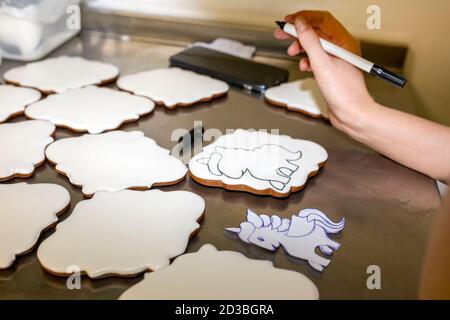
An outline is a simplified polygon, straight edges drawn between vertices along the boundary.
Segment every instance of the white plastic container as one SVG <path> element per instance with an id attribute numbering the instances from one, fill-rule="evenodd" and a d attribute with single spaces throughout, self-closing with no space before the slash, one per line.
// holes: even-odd
<path id="1" fill-rule="evenodd" d="M 77 34 L 80 30 L 80 16 L 79 4 L 80 0 L 0 0 L 0 50 L 4 58 L 23 61 L 30 61 L 40 59 L 69 39 Z"/>

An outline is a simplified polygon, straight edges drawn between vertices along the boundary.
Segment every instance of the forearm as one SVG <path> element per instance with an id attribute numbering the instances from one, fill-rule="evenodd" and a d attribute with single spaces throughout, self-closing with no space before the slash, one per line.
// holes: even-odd
<path id="1" fill-rule="evenodd" d="M 380 153 L 408 167 L 423 173 L 429 176 L 447 183 L 450 183 L 450 128 L 418 117 L 373 103 L 365 108 L 361 108 L 362 112 L 358 115 L 349 116 L 344 122 L 342 126 L 343 130 L 353 138 L 369 146 Z"/>
<path id="2" fill-rule="evenodd" d="M 450 245 L 450 197 L 448 197 L 444 205 L 438 213 L 434 223 L 429 244 L 422 271 L 421 285 L 420 287 L 419 298 L 424 299 L 450 299 L 450 291 L 449 287 L 450 279 L 450 250 L 448 249 Z"/>
<path id="3" fill-rule="evenodd" d="M 353 44 L 353 52 L 358 53 L 355 49 L 355 40 L 331 14 L 325 12 L 309 11 L 304 11 L 285 17 L 291 22 L 295 21 L 298 40 L 291 45 L 290 54 L 296 54 L 302 49 L 307 53 L 309 61 L 301 60 L 300 67 L 303 70 L 311 69 L 324 98 L 328 102 L 330 120 L 334 126 L 348 134 L 353 138 L 371 147 L 382 154 L 404 165 L 434 178 L 448 183 L 450 179 L 450 128 L 404 113 L 376 104 L 367 90 L 362 72 L 344 61 L 325 52 L 322 47 L 317 32 L 327 35 L 331 34 L 335 40 L 341 38 L 340 46 Z M 276 37 L 283 39 L 285 35 L 277 33 Z"/>

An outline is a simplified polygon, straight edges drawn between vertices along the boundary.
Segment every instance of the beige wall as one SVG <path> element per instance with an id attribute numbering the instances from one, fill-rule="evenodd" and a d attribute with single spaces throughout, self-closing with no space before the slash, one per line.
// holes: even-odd
<path id="1" fill-rule="evenodd" d="M 180 17 L 192 19 L 201 19 L 264 26 L 272 26 L 275 19 L 282 18 L 285 14 L 304 9 L 318 9 L 331 11 L 356 35 L 363 39 L 374 40 L 389 43 L 407 44 L 410 48 L 405 71 L 410 81 L 409 85 L 413 86 L 424 106 L 422 114 L 437 121 L 450 124 L 450 43 L 448 39 L 450 31 L 449 15 L 450 9 L 450 0 L 307 0 L 160 0 L 91 0 L 91 3 L 107 2 L 109 6 L 113 5 L 117 8 L 131 10 L 145 14 Z M 368 30 L 366 26 L 367 13 L 366 8 L 372 4 L 380 5 L 382 16 L 382 30 Z"/>

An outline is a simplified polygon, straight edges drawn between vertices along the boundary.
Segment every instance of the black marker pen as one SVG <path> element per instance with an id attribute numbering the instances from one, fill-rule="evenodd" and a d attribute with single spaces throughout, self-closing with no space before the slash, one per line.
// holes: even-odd
<path id="1" fill-rule="evenodd" d="M 324 39 L 319 38 L 322 46 L 324 50 L 330 54 L 339 58 L 368 73 L 369 73 L 394 85 L 402 88 L 406 85 L 407 81 L 405 78 L 393 72 L 392 72 L 381 66 L 371 62 L 340 47 Z M 283 31 L 292 36 L 298 38 L 295 26 L 291 24 L 281 21 L 276 21 L 276 23 Z"/>

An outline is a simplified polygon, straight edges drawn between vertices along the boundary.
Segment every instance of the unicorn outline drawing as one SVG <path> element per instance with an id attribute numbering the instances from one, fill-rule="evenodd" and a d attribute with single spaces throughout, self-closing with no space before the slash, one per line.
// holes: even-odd
<path id="1" fill-rule="evenodd" d="M 305 209 L 300 211 L 298 215 L 293 215 L 291 219 L 282 218 L 276 215 L 271 216 L 263 215 L 259 215 L 249 209 L 247 211 L 247 221 L 241 223 L 239 228 L 225 228 L 226 230 L 237 234 L 242 241 L 253 244 L 271 251 L 276 251 L 281 245 L 289 255 L 308 261 L 309 265 L 313 268 L 319 271 L 323 271 L 329 264 L 331 260 L 318 255 L 315 251 L 318 246 L 322 253 L 329 256 L 340 247 L 341 244 L 329 238 L 327 234 L 336 234 L 343 230 L 345 225 L 345 218 L 342 218 L 340 222 L 336 223 L 332 221 L 322 212 L 316 209 Z"/>
<path id="2" fill-rule="evenodd" d="M 302 151 L 293 152 L 277 144 L 265 144 L 252 149 L 236 148 L 229 148 L 222 146 L 215 147 L 214 152 L 208 157 L 196 160 L 202 164 L 207 165 L 210 173 L 216 176 L 225 176 L 231 179 L 240 179 L 247 173 L 257 180 L 266 181 L 277 190 L 282 191 L 291 180 L 292 175 L 300 168 L 295 162 L 302 158 Z"/>

